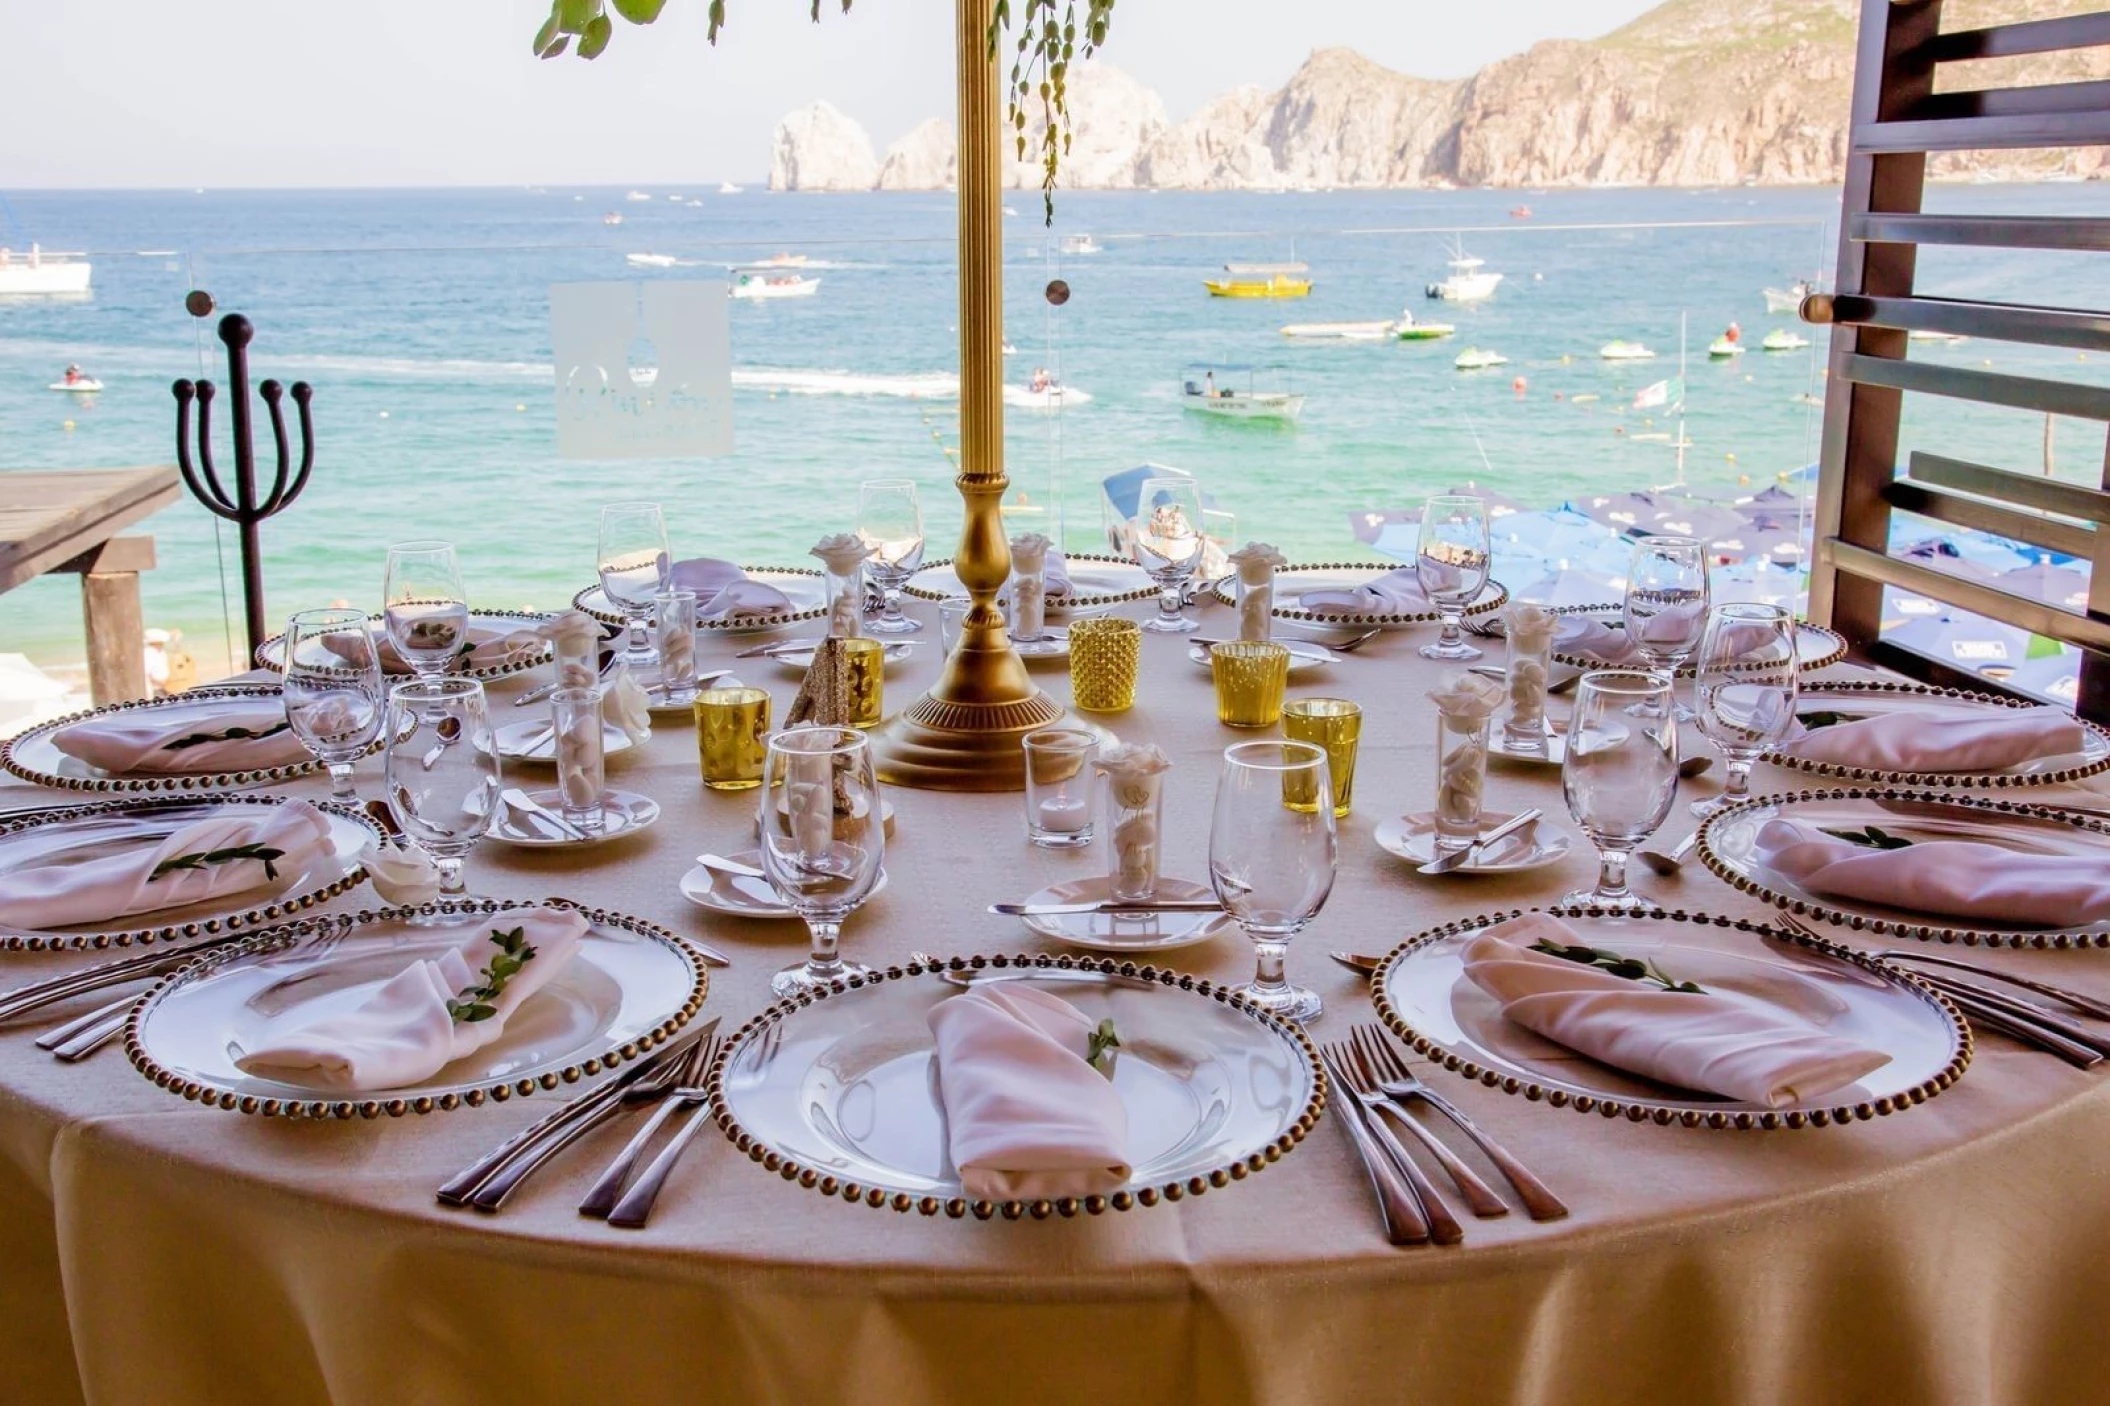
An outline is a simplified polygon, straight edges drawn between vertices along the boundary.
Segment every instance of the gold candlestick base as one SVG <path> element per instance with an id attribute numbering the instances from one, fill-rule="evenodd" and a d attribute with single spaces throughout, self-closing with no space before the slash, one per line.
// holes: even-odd
<path id="1" fill-rule="evenodd" d="M 1025 783 L 1022 739 L 1026 733 L 1055 724 L 1091 731 L 1110 742 L 1107 730 L 1061 707 L 1028 682 L 1023 694 L 975 702 L 946 696 L 961 657 L 955 656 L 946 681 L 871 731 L 881 781 L 918 789 L 963 792 L 1021 791 Z"/>

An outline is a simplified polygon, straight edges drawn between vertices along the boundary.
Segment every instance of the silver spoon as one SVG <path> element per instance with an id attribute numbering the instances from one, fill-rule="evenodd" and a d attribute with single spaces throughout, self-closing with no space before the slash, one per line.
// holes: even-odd
<path id="1" fill-rule="evenodd" d="M 1674 874 L 1680 869 L 1694 848 L 1700 834 L 1696 829 L 1667 854 L 1653 850 L 1640 850 L 1636 856 L 1650 869 L 1657 874 L 1666 876 Z"/>

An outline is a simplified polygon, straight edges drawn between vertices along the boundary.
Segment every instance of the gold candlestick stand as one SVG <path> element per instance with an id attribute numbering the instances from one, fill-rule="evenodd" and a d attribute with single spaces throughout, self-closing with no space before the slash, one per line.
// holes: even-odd
<path id="1" fill-rule="evenodd" d="M 1004 471 L 1002 400 L 1002 163 L 1005 147 L 999 99 L 999 70 L 987 40 L 994 0 L 957 0 L 958 103 L 959 319 L 961 346 L 962 470 L 955 483 L 965 503 L 965 525 L 954 568 L 972 601 L 957 647 L 932 690 L 873 731 L 883 782 L 925 789 L 961 791 L 1023 790 L 1023 734 L 1066 718 L 1066 710 L 1038 690 L 1013 648 L 995 600 L 1011 568 L 999 505 L 1010 483 Z M 1072 717 L 1072 725 L 1100 730 Z"/>

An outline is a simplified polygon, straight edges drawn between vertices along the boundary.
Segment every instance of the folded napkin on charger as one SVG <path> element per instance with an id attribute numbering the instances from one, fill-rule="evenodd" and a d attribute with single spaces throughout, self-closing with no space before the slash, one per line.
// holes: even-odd
<path id="1" fill-rule="evenodd" d="M 378 1091 L 415 1084 L 500 1037 L 511 1014 L 563 971 L 576 953 L 589 925 L 577 910 L 546 907 L 493 914 L 457 946 L 447 948 L 435 958 L 416 960 L 352 1007 L 319 1014 L 300 1006 L 271 1022 L 255 1047 L 236 1056 L 236 1065 L 251 1074 L 347 1091 Z M 493 982 L 492 961 L 519 964 L 504 977 L 495 996 L 476 990 Z"/>
<path id="2" fill-rule="evenodd" d="M 1817 826 L 1776 818 L 1760 828 L 1754 854 L 1764 867 L 1815 894 L 1872 903 L 1932 916 L 1987 922 L 2000 926 L 2075 927 L 2110 919 L 2110 865 L 2100 855 L 2029 853 L 1975 840 L 1925 840 L 1894 849 L 1875 849 L 1830 835 Z"/>
<path id="3" fill-rule="evenodd" d="M 2069 713 L 2052 706 L 2004 708 L 1965 713 L 1939 709 L 1907 710 L 1836 723 L 1811 730 L 1782 748 L 1790 755 L 1809 761 L 1882 770 L 1932 772 L 1997 771 L 2040 758 L 2075 755 L 2085 750 L 2087 729 Z"/>
<path id="4" fill-rule="evenodd" d="M 1774 1108 L 1816 1098 L 1846 1086 L 1890 1062 L 1890 1055 L 1823 1032 L 1791 1015 L 1770 1013 L 1709 992 L 1677 992 L 1529 948 L 1540 940 L 1575 946 L 1580 938 L 1568 924 L 1546 913 L 1530 912 L 1488 929 L 1466 942 L 1463 955 L 1465 976 L 1498 1002 L 1506 1019 L 1602 1063 L 1664 1083 Z"/>
<path id="5" fill-rule="evenodd" d="M 51 742 L 59 751 L 113 775 L 252 770 L 291 765 L 308 760 L 309 754 L 288 723 L 282 699 L 271 697 L 230 700 L 208 712 L 185 708 L 178 717 L 163 709 L 130 710 L 88 720 L 53 733 Z"/>
<path id="6" fill-rule="evenodd" d="M 1317 613 L 1347 613 L 1363 615 L 1427 613 L 1432 606 L 1420 583 L 1418 568 L 1407 567 L 1382 575 L 1358 587 L 1305 591 L 1298 597 L 1301 609 Z"/>
<path id="7" fill-rule="evenodd" d="M 1565 617 L 1555 637 L 1553 648 L 1562 653 L 1585 655 L 1610 665 L 1644 665 L 1645 659 L 1624 628 L 1601 619 L 1580 615 Z M 1689 660 L 1701 641 L 1694 628 L 1695 617 L 1703 612 L 1701 606 L 1673 606 L 1643 622 L 1641 637 L 1644 642 L 1674 645 L 1687 649 Z M 1761 649 L 1776 636 L 1766 625 L 1731 625 L 1728 644 L 1733 653 L 1744 654 Z"/>
<path id="8" fill-rule="evenodd" d="M 322 814 L 306 801 L 293 801 L 261 813 L 249 806 L 184 826 L 151 847 L 140 844 L 84 862 L 31 864 L 0 875 L 0 924 L 30 930 L 89 925 L 139 914 L 178 908 L 272 884 L 286 883 L 312 870 L 332 850 L 328 824 Z"/>
<path id="9" fill-rule="evenodd" d="M 1001 983 L 967 991 L 933 1006 L 927 1017 L 936 1041 L 940 1089 L 948 1130 L 950 1154 L 968 1196 L 980 1200 L 1022 1200 L 1103 1194 L 1124 1186 L 1129 1181 L 1127 1111 L 1111 1083 L 1085 1059 L 1094 1024 L 1067 1001 L 1019 983 Z"/>
<path id="10" fill-rule="evenodd" d="M 1051 546 L 1047 551 L 1044 560 L 1045 597 L 1052 599 L 1068 596 L 1074 589 L 1074 584 L 1067 571 L 1066 560 L 1060 548 Z"/>
<path id="11" fill-rule="evenodd" d="M 467 628 L 466 668 L 484 668 L 501 664 L 524 652 L 540 650 L 545 643 L 535 627 L 500 627 L 471 620 Z M 377 643 L 383 672 L 390 675 L 409 675 L 413 671 L 381 626 L 374 626 L 370 635 Z M 363 665 L 366 661 L 354 636 L 347 633 L 323 636 L 324 646 L 355 665 Z"/>
<path id="12" fill-rule="evenodd" d="M 737 565 L 720 559 L 698 558 L 675 562 L 671 567 L 670 578 L 675 588 L 694 592 L 697 598 L 697 615 L 699 620 L 772 614 L 790 610 L 791 602 L 783 592 L 765 584 L 749 579 Z"/>

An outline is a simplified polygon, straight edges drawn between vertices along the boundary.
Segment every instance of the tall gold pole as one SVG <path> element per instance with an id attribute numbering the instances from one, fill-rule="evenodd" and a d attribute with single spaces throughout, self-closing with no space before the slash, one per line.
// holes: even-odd
<path id="1" fill-rule="evenodd" d="M 965 503 L 965 524 L 954 567 L 972 600 L 957 647 L 932 690 L 875 731 L 882 778 L 890 783 L 930 789 L 973 792 L 1023 788 L 1022 734 L 1061 719 L 1065 711 L 1037 689 L 1014 650 L 994 601 L 1010 571 L 1010 556 L 999 509 L 1005 490 L 1002 391 L 1003 298 L 1002 213 L 1005 141 L 998 66 L 987 42 L 994 0 L 956 0 L 956 41 L 958 80 L 958 232 L 962 471 L 955 482 Z"/>

